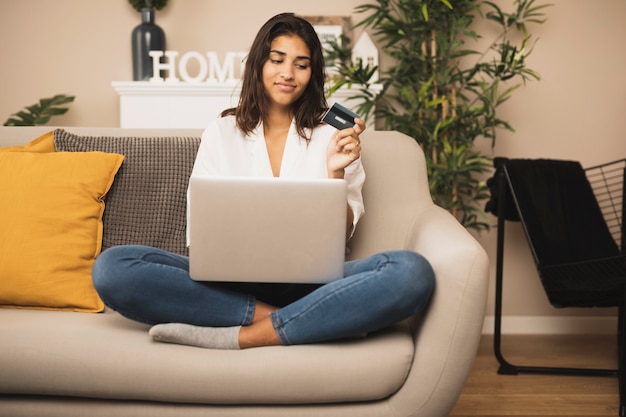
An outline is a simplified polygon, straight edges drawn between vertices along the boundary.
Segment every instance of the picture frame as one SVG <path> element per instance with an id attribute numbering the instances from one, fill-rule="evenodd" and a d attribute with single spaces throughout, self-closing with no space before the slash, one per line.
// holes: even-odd
<path id="1" fill-rule="evenodd" d="M 304 19 L 311 23 L 318 35 L 323 48 L 329 41 L 334 40 L 340 43 L 340 36 L 343 35 L 353 42 L 352 35 L 353 31 L 351 17 L 349 16 L 303 16 Z M 326 69 L 328 74 L 334 73 L 335 63 L 333 62 L 326 62 Z"/>

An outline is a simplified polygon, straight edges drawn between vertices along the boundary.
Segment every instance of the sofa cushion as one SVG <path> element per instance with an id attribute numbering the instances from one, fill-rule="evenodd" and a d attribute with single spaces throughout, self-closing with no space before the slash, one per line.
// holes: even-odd
<path id="1" fill-rule="evenodd" d="M 330 403 L 373 400 L 387 397 L 399 389 L 405 380 L 413 359 L 414 345 L 408 326 L 401 325 L 360 338 L 321 344 L 268 347 L 234 351 L 210 350 L 180 345 L 153 342 L 148 333 L 148 326 L 131 321 L 108 309 L 103 314 L 91 315 L 44 311 L 8 310 L 0 311 L 0 339 L 10 338 L 11 344 L 0 343 L 2 366 L 0 392 L 8 394 L 28 394 L 200 404 L 271 404 Z"/>
<path id="2" fill-rule="evenodd" d="M 55 130 L 54 139 L 57 150 L 74 152 L 97 151 L 112 152 L 122 154 L 126 158 L 106 199 L 107 208 L 104 215 L 103 250 L 116 245 L 131 244 L 139 244 L 152 246 L 187 256 L 186 237 L 186 191 L 200 141 L 200 137 L 128 137 L 80 136 L 65 130 Z"/>
<path id="3" fill-rule="evenodd" d="M 92 312 L 102 311 L 103 305 L 91 283 L 91 270 L 93 263 L 101 248 L 104 197 L 111 186 L 123 159 L 122 155 L 91 152 L 82 154 L 19 152 L 0 152 L 0 231 L 0 307 L 52 309 Z"/>

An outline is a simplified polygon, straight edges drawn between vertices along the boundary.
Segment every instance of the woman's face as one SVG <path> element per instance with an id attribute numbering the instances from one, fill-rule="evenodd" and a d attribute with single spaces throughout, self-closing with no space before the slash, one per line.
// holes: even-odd
<path id="1" fill-rule="evenodd" d="M 269 55 L 263 67 L 262 79 L 265 91 L 271 102 L 273 107 L 288 109 L 300 98 L 306 89 L 311 77 L 311 64 L 310 51 L 305 42 L 297 35 L 284 35 L 276 37 L 271 43 Z"/>

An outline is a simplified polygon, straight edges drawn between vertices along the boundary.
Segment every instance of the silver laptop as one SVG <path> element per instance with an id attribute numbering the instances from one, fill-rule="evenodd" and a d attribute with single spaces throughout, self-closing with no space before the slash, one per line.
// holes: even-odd
<path id="1" fill-rule="evenodd" d="M 239 177 L 191 177 L 189 187 L 190 255 L 190 274 L 192 279 L 204 281 L 310 283 L 326 283 L 342 277 L 345 248 L 347 190 L 345 181 L 334 179 L 302 179 Z"/>

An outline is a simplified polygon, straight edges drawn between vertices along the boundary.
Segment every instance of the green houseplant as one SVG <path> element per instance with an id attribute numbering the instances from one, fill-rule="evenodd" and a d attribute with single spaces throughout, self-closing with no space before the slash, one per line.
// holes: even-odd
<path id="1" fill-rule="evenodd" d="M 357 7 L 355 12 L 368 14 L 354 27 L 370 28 L 382 50 L 394 63 L 381 71 L 378 82 L 383 88 L 378 94 L 370 90 L 370 79 L 376 69 L 352 60 L 349 40 L 344 38 L 327 49 L 328 59 L 334 59 L 337 65 L 330 92 L 346 84 L 352 87 L 359 112 L 365 115 L 375 114 L 387 129 L 400 131 L 413 137 L 423 148 L 428 164 L 431 192 L 436 203 L 453 213 L 465 227 L 479 231 L 489 229 L 478 202 L 488 197 L 487 185 L 480 178 L 491 169 L 491 158 L 478 152 L 473 145 L 476 138 L 486 138 L 495 143 L 497 130 L 501 128 L 513 131 L 513 126 L 497 116 L 496 110 L 518 88 L 529 80 L 539 80 L 539 74 L 527 67 L 526 60 L 532 51 L 532 44 L 527 25 L 531 23 L 543 23 L 546 4 L 536 4 L 535 0 L 513 0 L 513 12 L 505 12 L 494 2 L 474 0 L 378 0 Z M 491 42 L 476 32 L 477 28 L 488 32 L 493 25 L 494 29 Z"/>
<path id="2" fill-rule="evenodd" d="M 61 106 L 74 101 L 75 96 L 71 96 L 61 94 L 48 98 L 41 98 L 38 103 L 28 106 L 24 109 L 12 115 L 4 124 L 4 126 L 28 126 L 45 125 L 54 116 L 65 114 L 69 109 L 66 107 L 59 107 Z"/>

